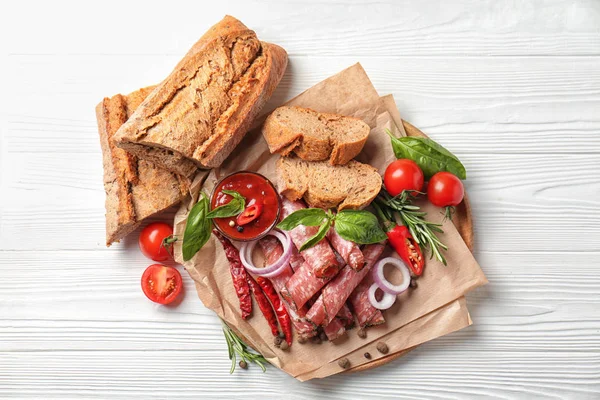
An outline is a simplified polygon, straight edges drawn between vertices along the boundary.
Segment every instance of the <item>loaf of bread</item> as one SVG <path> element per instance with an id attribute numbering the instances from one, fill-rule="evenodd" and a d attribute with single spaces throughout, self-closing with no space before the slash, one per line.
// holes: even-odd
<path id="1" fill-rule="evenodd" d="M 243 138 L 255 118 L 281 79 L 287 65 L 287 53 L 279 46 L 259 41 L 255 33 L 235 18 L 228 16 L 215 25 L 197 42 L 166 79 L 151 93 L 130 118 L 119 130 L 115 136 L 116 145 L 141 159 L 151 161 L 164 168 L 184 176 L 190 176 L 199 168 L 211 168 L 219 166 Z"/>
<path id="2" fill-rule="evenodd" d="M 277 162 L 278 189 L 281 194 L 293 201 L 302 198 L 312 207 L 324 208 L 353 209 L 361 209 L 367 206 L 377 195 L 381 188 L 382 180 L 377 170 L 372 166 L 353 160 L 344 165 L 331 165 L 326 161 L 313 162 L 302 160 L 297 157 L 281 157 Z"/>
<path id="3" fill-rule="evenodd" d="M 164 210 L 180 201 L 186 194 L 190 184 L 189 180 L 166 170 L 157 167 L 149 161 L 141 160 L 114 145 L 112 138 L 117 131 L 154 88 L 145 88 L 127 95 L 116 95 L 110 98 L 105 98 L 96 108 L 96 113 L 103 157 L 106 218 L 106 242 L 107 246 L 117 242 L 135 229 L 146 218 Z"/>
<path id="4" fill-rule="evenodd" d="M 271 153 L 278 153 L 282 155 L 287 155 L 293 152 L 303 160 L 314 161 L 329 160 L 331 165 L 344 165 L 360 153 L 366 142 L 371 128 L 360 119 L 333 114 L 321 113 L 305 108 L 284 106 L 278 108 L 271 113 L 263 125 L 262 132 Z"/>

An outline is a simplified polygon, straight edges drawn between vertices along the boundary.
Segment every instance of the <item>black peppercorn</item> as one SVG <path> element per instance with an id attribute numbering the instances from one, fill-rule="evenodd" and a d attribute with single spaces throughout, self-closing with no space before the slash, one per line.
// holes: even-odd
<path id="1" fill-rule="evenodd" d="M 241 232 L 239 233 L 243 232 L 244 229 L 243 226 L 237 226 L 236 228 L 238 232 Z"/>

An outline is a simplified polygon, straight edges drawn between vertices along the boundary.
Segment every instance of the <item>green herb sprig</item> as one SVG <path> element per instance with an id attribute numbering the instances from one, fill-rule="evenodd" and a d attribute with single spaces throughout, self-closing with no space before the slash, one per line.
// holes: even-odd
<path id="1" fill-rule="evenodd" d="M 465 168 L 458 158 L 452 153 L 436 142 L 429 138 L 408 136 L 399 138 L 394 136 L 389 129 L 385 130 L 390 137 L 393 150 L 397 159 L 406 158 L 415 161 L 422 170 L 426 179 L 441 171 L 448 171 L 463 180 L 467 178 Z"/>
<path id="2" fill-rule="evenodd" d="M 235 371 L 237 360 L 237 356 L 240 356 L 245 363 L 251 362 L 257 364 L 262 370 L 263 372 L 267 371 L 265 365 L 267 361 L 261 354 L 248 350 L 253 350 L 246 344 L 242 340 L 233 330 L 226 325 L 224 321 L 222 321 L 223 331 L 227 345 L 229 358 L 232 362 L 230 373 L 231 374 Z"/>
<path id="3" fill-rule="evenodd" d="M 238 192 L 224 189 L 223 188 L 222 193 L 232 196 L 232 200 L 225 204 L 217 207 L 211 211 L 207 214 L 207 218 L 213 219 L 214 218 L 225 218 L 239 215 L 244 210 L 246 206 L 246 202 L 244 197 Z"/>
<path id="4" fill-rule="evenodd" d="M 207 216 L 210 210 L 210 205 L 207 195 L 201 191 L 199 201 L 193 206 L 188 215 L 182 243 L 182 253 L 184 261 L 190 260 L 206 243 L 209 239 L 211 234 L 212 226 L 211 220 Z"/>
<path id="5" fill-rule="evenodd" d="M 288 216 L 276 226 L 279 228 L 287 231 L 295 228 L 300 225 L 309 226 L 319 226 L 319 230 L 300 247 L 300 251 L 306 250 L 320 242 L 326 235 L 332 225 L 337 233 L 344 239 L 360 244 L 368 244 L 377 243 L 387 239 L 386 234 L 380 226 L 375 215 L 365 210 L 343 210 L 334 215 L 330 210 L 326 211 L 318 208 L 308 208 L 296 211 Z"/>
<path id="6" fill-rule="evenodd" d="M 224 193 L 233 197 L 231 201 L 210 211 L 210 204 L 208 196 L 203 192 L 201 192 L 197 203 L 193 206 L 188 215 L 183 238 L 182 249 L 183 257 L 184 261 L 188 261 L 206 244 L 210 237 L 212 229 L 212 219 L 217 218 L 225 218 L 235 216 L 244 211 L 246 204 L 245 198 L 239 192 L 228 190 L 221 190 Z"/>
<path id="7" fill-rule="evenodd" d="M 401 221 L 409 230 L 411 234 L 420 246 L 431 249 L 431 257 L 434 257 L 445 265 L 447 264 L 446 259 L 440 250 L 448 250 L 447 246 L 443 244 L 437 236 L 437 233 L 442 233 L 441 224 L 435 223 L 425 220 L 427 213 L 420 211 L 420 207 L 412 204 L 412 196 L 409 191 L 404 191 L 396 197 L 392 197 L 384 188 L 375 200 L 375 206 L 384 213 L 387 218 L 393 220 L 395 214 L 399 216 Z"/>

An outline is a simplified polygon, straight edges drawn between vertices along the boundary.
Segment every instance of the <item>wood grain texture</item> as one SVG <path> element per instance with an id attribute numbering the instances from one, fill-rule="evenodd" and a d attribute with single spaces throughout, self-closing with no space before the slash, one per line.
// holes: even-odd
<path id="1" fill-rule="evenodd" d="M 553 0 L 525 2 L 482 0 L 399 2 L 375 0 L 235 1 L 225 3 L 179 2 L 173 6 L 157 1 L 140 3 L 107 1 L 93 5 L 74 1 L 2 3 L 0 15 L 0 227 L 0 398 L 211 398 L 236 397 L 286 399 L 322 398 L 337 399 L 364 398 L 436 399 L 492 398 L 505 399 L 600 399 L 600 178 L 600 3 L 594 0 Z M 101 160 L 93 108 L 103 96 L 130 91 L 161 80 L 208 26 L 229 12 L 256 30 L 262 39 L 283 45 L 290 54 L 290 67 L 268 107 L 272 107 L 359 60 L 381 94 L 393 93 L 403 117 L 458 155 L 468 168 L 467 187 L 474 217 L 475 255 L 491 283 L 467 296 L 474 326 L 423 345 L 396 361 L 375 370 L 301 384 L 272 367 L 264 375 L 256 368 L 231 374 L 218 319 L 198 301 L 191 280 L 183 273 L 188 291 L 178 307 L 165 308 L 146 301 L 139 287 L 140 272 L 150 263 L 138 253 L 134 235 L 121 244 L 105 250 Z"/>

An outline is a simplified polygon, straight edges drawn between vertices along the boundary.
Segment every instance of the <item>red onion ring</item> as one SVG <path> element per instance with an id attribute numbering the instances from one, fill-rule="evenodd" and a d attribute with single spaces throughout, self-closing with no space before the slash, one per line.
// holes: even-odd
<path id="1" fill-rule="evenodd" d="M 372 306 L 380 310 L 385 310 L 390 308 L 395 302 L 397 297 L 396 296 L 386 292 L 383 292 L 383 298 L 379 301 L 375 298 L 376 291 L 380 288 L 377 283 L 373 283 L 369 289 L 368 294 L 368 298 Z"/>
<path id="2" fill-rule="evenodd" d="M 408 289 L 411 279 L 409 270 L 405 265 L 402 260 L 392 257 L 388 257 L 380 260 L 375 264 L 371 272 L 374 280 L 382 291 L 393 295 L 397 295 Z M 389 264 L 392 265 L 398 269 L 402 274 L 403 279 L 401 284 L 395 285 L 385 278 L 384 273 L 384 267 Z"/>
<path id="3" fill-rule="evenodd" d="M 255 275 L 269 278 L 279 275 L 284 270 L 290 259 L 292 254 L 292 248 L 291 239 L 288 233 L 275 230 L 271 230 L 267 235 L 273 236 L 279 240 L 283 247 L 283 252 L 281 257 L 274 263 L 263 268 L 256 267 L 252 262 L 252 254 L 258 241 L 246 242 L 241 246 L 240 253 L 240 259 L 244 267 L 250 272 Z"/>

